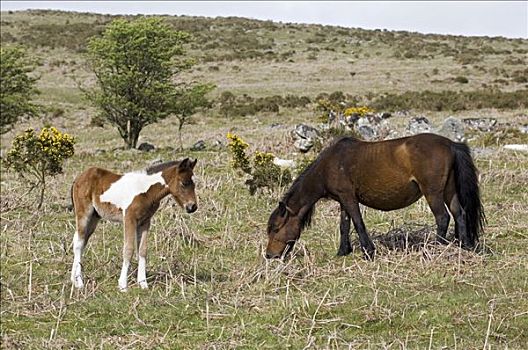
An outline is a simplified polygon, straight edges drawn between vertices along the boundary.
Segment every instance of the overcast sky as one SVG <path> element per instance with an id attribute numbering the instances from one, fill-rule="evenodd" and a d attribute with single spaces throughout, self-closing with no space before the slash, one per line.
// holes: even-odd
<path id="1" fill-rule="evenodd" d="M 493 36 L 502 36 L 512 38 L 528 38 L 528 1 L 400 1 L 354 2 L 338 1 L 176 1 L 1 1 L 1 11 L 27 9 L 55 9 L 113 14 L 156 14 L 189 15 L 213 17 L 220 16 L 234 16 L 294 23 L 314 23 L 371 29 L 405 30 L 426 33 L 436 33 L 462 35 Z"/>

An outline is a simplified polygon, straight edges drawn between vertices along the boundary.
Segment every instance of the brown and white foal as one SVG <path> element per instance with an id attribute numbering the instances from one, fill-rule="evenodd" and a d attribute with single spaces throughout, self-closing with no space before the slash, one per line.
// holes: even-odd
<path id="1" fill-rule="evenodd" d="M 73 238 L 73 249 L 74 257 L 71 275 L 71 279 L 76 288 L 82 288 L 84 284 L 82 276 L 81 259 L 83 250 L 101 218 L 118 222 L 123 221 L 124 229 L 123 263 L 119 281 L 119 289 L 126 292 L 128 271 L 134 250 L 134 240 L 137 244 L 138 260 L 138 267 L 137 280 L 141 288 L 147 288 L 146 269 L 147 234 L 150 224 L 150 220 L 159 207 L 161 200 L 170 193 L 189 214 L 197 210 L 197 204 L 192 177 L 197 160 L 192 161 L 187 158 L 181 161 L 172 161 L 153 166 L 142 172 L 133 172 L 120 175 L 104 169 L 93 167 L 80 174 L 73 183 L 72 194 L 76 220 L 76 231 Z"/>

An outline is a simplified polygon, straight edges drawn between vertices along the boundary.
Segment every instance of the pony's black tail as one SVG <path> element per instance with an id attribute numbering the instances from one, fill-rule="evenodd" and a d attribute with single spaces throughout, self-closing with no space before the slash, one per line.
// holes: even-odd
<path id="1" fill-rule="evenodd" d="M 467 232 L 467 237 L 459 237 L 467 248 L 473 248 L 479 239 L 479 234 L 483 231 L 483 227 L 486 221 L 483 207 L 481 202 L 478 184 L 478 177 L 477 170 L 474 163 L 468 146 L 463 143 L 452 143 L 451 148 L 455 159 L 454 163 L 455 183 L 457 195 L 460 203 L 465 213 L 465 220 Z"/>

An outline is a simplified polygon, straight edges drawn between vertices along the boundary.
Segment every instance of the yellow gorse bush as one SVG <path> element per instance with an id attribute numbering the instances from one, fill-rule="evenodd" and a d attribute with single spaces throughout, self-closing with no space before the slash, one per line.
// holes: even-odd
<path id="1" fill-rule="evenodd" d="M 274 163 L 273 162 L 275 156 L 271 153 L 256 151 L 254 155 L 254 162 L 255 166 L 267 166 Z"/>
<path id="2" fill-rule="evenodd" d="M 371 114 L 375 112 L 375 110 L 370 108 L 366 106 L 361 106 L 357 107 L 350 107 L 344 110 L 343 115 L 346 116 L 350 116 L 354 114 L 356 114 L 362 117 L 367 116 L 365 115 Z"/>
<path id="3" fill-rule="evenodd" d="M 275 157 L 272 153 L 256 151 L 253 157 L 252 165 L 246 153 L 246 149 L 250 146 L 236 134 L 228 133 L 226 138 L 229 140 L 228 149 L 232 156 L 231 164 L 234 169 L 240 169 L 251 177 L 244 182 L 248 186 L 250 194 L 254 194 L 258 188 L 265 188 L 272 189 L 278 186 L 291 182 L 291 173 L 287 170 L 283 170 L 273 162 Z"/>
<path id="4" fill-rule="evenodd" d="M 6 159 L 6 167 L 13 170 L 18 173 L 21 178 L 25 179 L 32 188 L 37 187 L 41 187 L 41 200 L 38 207 L 41 207 L 45 183 L 46 176 L 54 176 L 62 172 L 62 168 L 64 161 L 74 155 L 74 150 L 75 138 L 58 130 L 54 127 L 45 127 L 38 133 L 33 129 L 28 129 L 16 136 L 12 143 L 11 149 L 8 151 Z"/>
<path id="5" fill-rule="evenodd" d="M 228 149 L 232 155 L 232 167 L 236 169 L 240 169 L 247 173 L 251 173 L 250 164 L 249 160 L 245 152 L 249 145 L 238 136 L 235 134 L 227 133 L 228 145 Z"/>

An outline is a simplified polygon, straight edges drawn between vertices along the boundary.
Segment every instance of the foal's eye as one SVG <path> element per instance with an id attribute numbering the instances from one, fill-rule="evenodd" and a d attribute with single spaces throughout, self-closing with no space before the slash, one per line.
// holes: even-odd
<path id="1" fill-rule="evenodd" d="M 188 187 L 192 185 L 194 183 L 191 181 L 184 181 L 186 182 L 182 182 L 181 185 L 183 187 Z"/>

